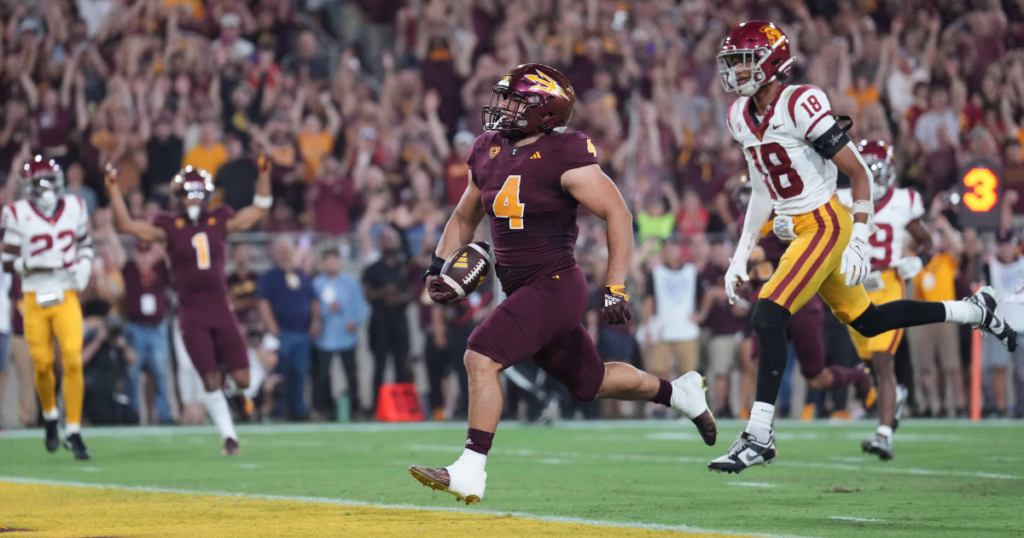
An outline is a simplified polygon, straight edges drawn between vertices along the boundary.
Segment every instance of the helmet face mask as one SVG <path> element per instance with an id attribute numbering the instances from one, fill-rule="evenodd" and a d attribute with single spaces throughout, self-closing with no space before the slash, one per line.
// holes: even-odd
<path id="1" fill-rule="evenodd" d="M 893 161 L 893 147 L 881 140 L 868 141 L 863 139 L 857 146 L 857 150 L 872 176 L 872 199 L 877 202 L 886 195 L 896 181 L 896 170 Z"/>
<path id="2" fill-rule="evenodd" d="M 172 180 L 172 191 L 175 196 L 179 210 L 193 221 L 197 221 L 202 212 L 208 206 L 214 190 L 212 178 L 209 173 L 204 170 L 189 166 L 180 171 Z"/>
<path id="3" fill-rule="evenodd" d="M 718 55 L 719 73 L 724 89 L 729 92 L 735 92 L 748 97 L 753 96 L 762 85 L 769 81 L 762 68 L 762 64 L 769 54 L 768 48 L 759 48 L 752 50 L 743 50 L 722 52 Z M 745 81 L 740 81 L 741 75 L 746 75 Z"/>

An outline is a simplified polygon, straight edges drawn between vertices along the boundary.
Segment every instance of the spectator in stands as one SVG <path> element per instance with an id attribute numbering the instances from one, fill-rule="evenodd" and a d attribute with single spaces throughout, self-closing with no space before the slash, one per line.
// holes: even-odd
<path id="1" fill-rule="evenodd" d="M 167 289 L 170 285 L 170 275 L 165 261 L 166 251 L 161 244 L 140 245 L 122 269 L 125 290 L 122 310 L 126 319 L 124 334 L 136 357 L 129 369 L 125 388 L 132 410 L 141 416 L 139 401 L 141 371 L 144 367 L 151 373 L 155 387 L 155 405 L 159 422 L 165 424 L 173 422 L 169 398 L 169 339 L 165 321 Z"/>
<path id="2" fill-rule="evenodd" d="M 65 189 L 67 193 L 79 196 L 85 202 L 89 215 L 94 213 L 98 205 L 98 198 L 95 190 L 91 187 L 84 184 L 85 178 L 85 171 L 82 165 L 78 162 L 74 162 L 68 166 L 65 172 L 66 185 Z"/>
<path id="3" fill-rule="evenodd" d="M 388 362 L 392 364 L 397 382 L 408 382 L 412 380 L 408 364 L 409 346 L 409 325 L 406 310 L 414 295 L 411 290 L 415 275 L 410 275 L 406 262 L 406 257 L 401 250 L 401 237 L 395 228 L 389 226 L 382 229 L 379 238 L 380 260 L 366 268 L 362 276 L 364 293 L 371 306 L 369 329 L 370 348 L 374 358 L 373 386 L 375 407 Z"/>
<path id="4" fill-rule="evenodd" d="M 709 254 L 709 245 L 704 235 L 690 236 L 690 252 L 692 263 L 684 262 L 682 250 L 682 240 L 677 236 L 671 237 L 664 243 L 661 254 L 661 264 L 655 266 L 647 280 L 647 288 L 644 300 L 644 319 L 649 320 L 657 327 L 656 334 L 657 340 L 646 363 L 647 370 L 662 378 L 673 378 L 673 372 L 683 373 L 696 370 L 699 360 L 699 345 L 700 329 L 696 322 L 698 283 L 698 274 L 705 269 Z"/>
<path id="5" fill-rule="evenodd" d="M 241 324 L 245 327 L 252 327 L 260 322 L 258 309 L 259 305 L 259 300 L 256 293 L 259 275 L 250 269 L 250 247 L 246 242 L 234 243 L 231 249 L 231 260 L 234 266 L 233 270 L 227 277 L 227 283 L 233 309 Z"/>
<path id="6" fill-rule="evenodd" d="M 110 314 L 110 304 L 102 299 L 92 299 L 83 304 L 84 328 L 82 358 L 85 383 L 85 398 L 83 404 L 83 415 L 93 424 L 133 424 L 138 422 L 138 414 L 129 406 L 122 403 L 126 396 L 124 392 L 127 382 L 127 369 L 136 362 L 136 355 L 125 339 L 120 319 Z"/>
<path id="7" fill-rule="evenodd" d="M 1000 309 L 1006 320 L 1013 327 L 1024 326 L 1024 305 L 1019 288 L 1024 281 L 1024 257 L 1020 253 L 1020 241 L 1011 230 L 1013 209 L 1019 195 L 1016 191 L 1005 191 L 1002 203 L 1001 228 L 997 234 L 997 246 L 995 255 L 988 258 L 983 274 L 984 281 L 995 288 L 1001 299 Z M 984 335 L 983 346 L 983 376 L 984 410 L 991 416 L 999 418 L 1008 416 L 1007 378 L 1008 368 L 1011 364 L 1014 376 L 1013 385 L 1016 401 L 1013 414 L 1019 418 L 1024 418 L 1024 350 L 1019 337 L 1017 350 L 1011 353 L 1002 347 L 998 341 L 993 342 L 990 335 Z"/>
<path id="8" fill-rule="evenodd" d="M 272 256 L 275 266 L 260 277 L 256 293 L 259 300 L 259 309 L 264 325 L 270 333 L 279 339 L 280 345 L 277 372 L 283 376 L 287 394 L 288 413 L 291 420 L 306 420 L 308 413 L 304 394 L 306 379 L 310 372 L 311 350 L 311 338 L 319 336 L 321 329 L 321 309 L 310 279 L 302 269 L 295 267 L 295 242 L 290 236 L 279 236 L 272 245 Z M 275 409 L 275 415 L 281 415 L 285 402 L 279 402 Z"/>
<path id="9" fill-rule="evenodd" d="M 960 134 L 960 124 L 956 112 L 950 108 L 949 90 L 945 87 L 936 85 L 931 88 L 929 97 L 930 109 L 916 120 L 914 135 L 923 145 L 927 152 L 935 152 L 947 145 L 951 144 L 955 146 Z"/>
<path id="10" fill-rule="evenodd" d="M 941 416 L 943 412 L 949 416 L 967 416 L 962 370 L 959 355 L 959 335 L 957 327 L 933 324 L 912 328 L 911 333 L 914 337 L 912 350 L 916 350 L 920 367 L 921 403 L 925 416 Z M 934 243 L 939 251 L 913 280 L 915 299 L 929 301 L 956 300 L 955 280 L 964 246 L 961 236 L 941 212 L 948 206 L 948 196 L 941 195 L 936 197 L 930 209 L 931 223 L 936 235 Z M 944 405 L 947 390 L 952 393 L 952 405 Z"/>
<path id="11" fill-rule="evenodd" d="M 10 294 L 12 276 L 0 271 L 0 419 L 3 415 L 2 411 L 4 400 L 3 394 L 6 383 L 6 375 L 9 369 L 10 359 L 10 348 L 12 313 Z M 2 429 L 2 424 L 0 424 L 0 429 Z"/>
<path id="12" fill-rule="evenodd" d="M 312 286 L 319 299 L 323 329 L 315 342 L 315 353 L 313 383 L 313 408 L 327 417 L 337 418 L 330 373 L 330 366 L 336 353 L 340 355 L 346 378 L 349 413 L 361 413 L 359 378 L 356 360 L 356 351 L 359 331 L 366 318 L 367 306 L 360 283 L 355 277 L 341 272 L 341 260 L 339 251 L 332 247 L 321 255 L 321 274 L 314 278 Z"/>
<path id="13" fill-rule="evenodd" d="M 162 111 L 153 122 L 152 135 L 146 142 L 146 150 L 148 166 L 142 178 L 142 189 L 148 199 L 158 193 L 164 195 L 169 194 L 169 185 L 173 177 L 180 170 L 184 157 L 184 140 L 186 127 L 185 114 L 187 108 L 181 103 L 176 114 L 168 110 Z M 218 187 L 223 188 L 219 181 Z"/>
<path id="14" fill-rule="evenodd" d="M 195 168 L 202 169 L 215 176 L 222 165 L 228 162 L 229 156 L 226 147 L 219 140 L 221 128 L 215 121 L 209 120 L 202 124 L 199 141 L 196 145 L 186 152 L 182 161 L 182 167 L 191 166 Z"/>
<path id="15" fill-rule="evenodd" d="M 226 136 L 225 147 L 228 157 L 228 161 L 222 165 L 215 175 L 215 184 L 222 195 L 222 202 L 230 206 L 237 211 L 251 204 L 255 193 L 255 185 L 258 178 L 258 171 L 254 157 L 245 151 L 242 138 L 236 134 Z"/>
<path id="16" fill-rule="evenodd" d="M 22 427 L 31 427 L 36 424 L 38 412 L 36 407 L 37 401 L 34 384 L 34 367 L 23 332 L 23 320 L 19 310 L 16 305 L 22 300 L 20 277 L 16 275 L 7 275 L 10 279 L 5 279 L 7 297 L 11 306 L 10 310 L 11 330 L 9 342 L 9 353 L 10 363 L 16 369 L 18 394 L 19 422 Z"/>
<path id="17" fill-rule="evenodd" d="M 314 232 L 332 235 L 342 235 L 352 231 L 353 213 L 361 201 L 353 179 L 345 175 L 342 165 L 333 155 L 328 154 L 323 156 L 320 162 L 316 181 L 306 189 L 306 207 Z"/>

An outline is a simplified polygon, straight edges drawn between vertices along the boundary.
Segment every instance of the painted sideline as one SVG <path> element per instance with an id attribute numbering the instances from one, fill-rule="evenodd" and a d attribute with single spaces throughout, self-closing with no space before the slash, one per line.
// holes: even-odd
<path id="1" fill-rule="evenodd" d="M 781 538 L 810 538 L 796 535 L 782 534 L 770 534 L 706 529 L 688 525 L 672 525 L 635 522 L 623 522 L 548 515 L 455 507 L 422 506 L 407 504 L 382 504 L 356 500 L 308 496 L 293 496 L 214 491 L 208 491 L 140 486 L 126 486 L 111 484 L 102 484 L 5 476 L 0 476 L 0 482 L 23 484 L 85 488 L 203 496 L 226 497 L 279 501 L 288 501 L 397 510 L 457 513 L 511 517 L 544 522 L 577 524 L 593 526 L 693 533 L 718 534 L 742 537 Z"/>

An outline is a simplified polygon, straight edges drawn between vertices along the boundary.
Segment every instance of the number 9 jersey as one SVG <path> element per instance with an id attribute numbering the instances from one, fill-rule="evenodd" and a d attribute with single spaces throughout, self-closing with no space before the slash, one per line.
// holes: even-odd
<path id="1" fill-rule="evenodd" d="M 21 254 L 4 252 L 4 259 L 22 257 L 27 272 L 22 281 L 22 289 L 26 292 L 51 292 L 77 289 L 72 269 L 80 256 L 92 257 L 91 242 L 88 233 L 88 213 L 82 198 L 67 193 L 57 204 L 51 217 L 44 216 L 26 199 L 19 200 L 4 207 L 0 216 L 0 227 L 4 230 L 3 239 L 4 245 Z"/>
<path id="2" fill-rule="evenodd" d="M 843 146 L 835 147 L 844 138 L 832 115 L 828 99 L 823 91 L 815 86 L 784 86 L 761 119 L 757 117 L 755 103 L 751 97 L 738 97 L 730 107 L 727 118 L 730 133 L 743 147 L 753 188 L 770 195 L 776 213 L 785 216 L 795 216 L 808 213 L 828 203 L 836 189 L 837 169 L 830 159 Z"/>

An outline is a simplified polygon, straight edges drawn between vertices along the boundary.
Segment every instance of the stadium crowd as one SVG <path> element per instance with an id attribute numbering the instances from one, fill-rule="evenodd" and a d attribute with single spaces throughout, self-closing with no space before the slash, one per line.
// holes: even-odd
<path id="1" fill-rule="evenodd" d="M 67 191 L 82 196 L 89 208 L 97 254 L 92 281 L 82 300 L 86 318 L 86 416 L 92 423 L 202 421 L 202 409 L 188 394 L 188 371 L 173 325 L 174 300 L 161 248 L 119 238 L 111 223 L 102 170 L 115 164 L 133 216 L 141 219 L 166 206 L 171 178 L 185 164 L 213 173 L 220 202 L 239 209 L 253 200 L 258 147 L 272 157 L 275 204 L 269 218 L 232 245 L 229 284 L 236 312 L 250 336 L 251 357 L 269 372 L 255 416 L 297 420 L 370 417 L 381 382 L 416 381 L 431 417 L 465 417 L 465 372 L 460 363 L 468 336 L 502 294 L 497 286 L 447 310 L 428 302 L 420 278 L 448 215 L 468 183 L 467 151 L 482 128 L 478 112 L 505 71 L 528 60 L 562 69 L 574 85 L 577 100 L 571 128 L 590 134 L 602 164 L 634 211 L 636 247 L 629 283 L 634 324 L 606 327 L 598 315 L 606 253 L 603 226 L 582 217 L 576 254 L 594 289 L 595 302 L 585 321 L 604 359 L 636 362 L 663 378 L 695 368 L 709 376 L 716 415 L 740 416 L 751 403 L 754 367 L 744 307 L 729 307 L 721 285 L 743 209 L 735 195 L 747 162 L 724 125 L 734 95 L 723 92 L 715 58 L 726 29 L 749 19 L 772 20 L 794 44 L 793 82 L 818 85 L 830 96 L 833 113 L 853 118 L 852 139 L 882 139 L 895 145 L 899 185 L 918 189 L 930 210 L 925 220 L 946 256 L 936 256 L 912 285 L 916 297 L 936 300 L 959 298 L 1021 255 L 1016 215 L 1023 215 L 1024 139 L 1024 4 L 1012 1 L 874 2 L 651 0 L 303 0 L 9 0 L 0 2 L 0 104 L 0 170 L 5 204 L 18 195 L 18 168 L 35 152 L 57 161 L 65 172 Z M 963 416 L 968 406 L 970 331 L 941 335 L 909 331 L 914 377 L 912 415 Z M 510 416 L 522 401 L 530 418 L 549 418 L 556 407 L 566 416 L 644 416 L 644 407 L 577 405 L 528 364 L 508 373 Z M 37 423 L 30 361 L 20 330 L 17 283 L 5 274 L 0 326 L 12 360 L 0 360 L 0 386 L 16 391 L 17 424 Z M 1005 214 L 996 238 L 961 224 L 955 186 L 965 165 L 981 162 L 1001 173 Z M 984 353 L 985 413 L 994 417 L 1024 414 L 1024 353 L 1013 357 Z M 845 328 L 831 320 L 827 324 L 830 364 L 857 361 Z M 846 395 L 809 395 L 807 416 L 847 412 Z M 289 306 L 319 297 L 323 321 L 296 316 Z M 1024 323 L 1024 306 L 1011 304 L 1007 319 Z M 661 285 L 666 275 L 681 275 L 683 286 Z M 335 383 L 343 369 L 346 389 Z"/>

